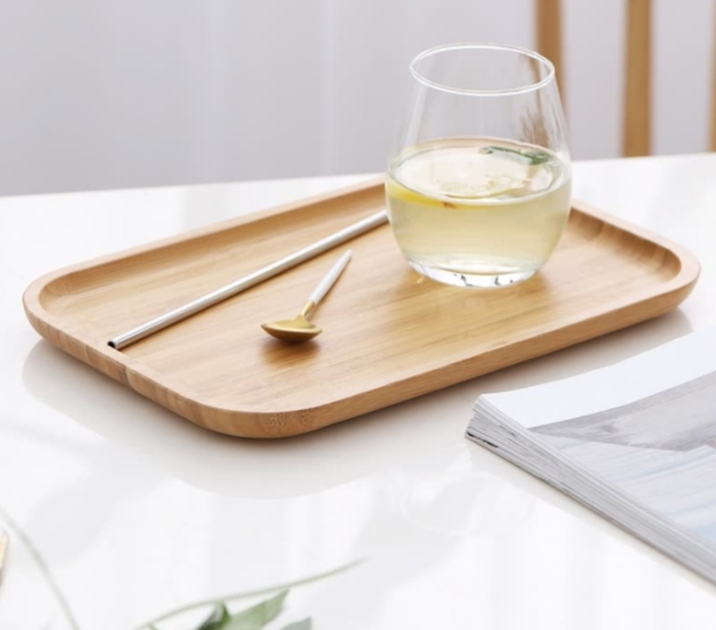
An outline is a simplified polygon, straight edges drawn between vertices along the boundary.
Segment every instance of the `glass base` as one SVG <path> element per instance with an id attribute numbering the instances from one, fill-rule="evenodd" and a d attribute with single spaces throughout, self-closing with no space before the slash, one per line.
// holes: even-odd
<path id="1" fill-rule="evenodd" d="M 413 261 L 408 261 L 411 267 L 422 275 L 438 282 L 452 286 L 474 288 L 496 288 L 508 286 L 528 280 L 536 273 L 536 269 L 525 271 L 502 273 L 468 273 L 427 266 Z"/>

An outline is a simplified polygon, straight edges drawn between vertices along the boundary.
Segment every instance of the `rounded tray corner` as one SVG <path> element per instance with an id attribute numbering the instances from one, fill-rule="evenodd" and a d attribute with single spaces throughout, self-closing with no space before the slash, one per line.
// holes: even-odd
<path id="1" fill-rule="evenodd" d="M 235 408 L 228 408 L 220 404 L 214 404 L 209 401 L 202 402 L 193 401 L 194 413 L 177 412 L 199 425 L 214 432 L 234 437 L 258 439 L 272 439 L 292 437 L 317 430 L 326 424 L 318 421 L 315 408 L 268 412 L 242 410 Z"/>

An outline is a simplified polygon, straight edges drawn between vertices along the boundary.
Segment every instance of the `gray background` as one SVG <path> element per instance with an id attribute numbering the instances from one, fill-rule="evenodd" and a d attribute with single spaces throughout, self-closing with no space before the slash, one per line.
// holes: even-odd
<path id="1" fill-rule="evenodd" d="M 10 194 L 376 171 L 383 169 L 385 153 L 404 105 L 408 81 L 407 64 L 416 53 L 435 44 L 457 41 L 494 41 L 532 47 L 532 0 L 149 0 L 0 0 L 0 194 Z M 624 0 L 565 0 L 566 100 L 575 158 L 617 157 L 620 147 Z M 706 150 L 713 16 L 712 0 L 655 1 L 655 151 L 660 154 Z"/>

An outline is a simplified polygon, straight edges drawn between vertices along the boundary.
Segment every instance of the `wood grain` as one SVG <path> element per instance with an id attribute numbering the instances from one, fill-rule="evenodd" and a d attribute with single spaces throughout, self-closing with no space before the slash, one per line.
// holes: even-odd
<path id="1" fill-rule="evenodd" d="M 623 155 L 628 156 L 641 156 L 650 154 L 651 148 L 651 39 L 652 7 L 651 0 L 628 0 L 627 21 L 624 125 L 623 136 Z"/>
<path id="2" fill-rule="evenodd" d="M 497 290 L 470 290 L 447 287 L 422 278 L 407 266 L 386 225 L 351 242 L 354 258 L 327 300 L 318 307 L 313 318 L 326 332 L 308 344 L 290 347 L 264 334 L 259 323 L 295 313 L 339 252 L 330 252 L 121 351 L 108 347 L 107 340 L 116 334 L 370 214 L 384 206 L 383 182 L 377 182 L 197 230 L 171 239 L 54 272 L 35 281 L 23 296 L 27 316 L 38 332 L 56 346 L 161 405 L 208 429 L 237 436 L 278 437 L 303 433 L 403 401 L 639 322 L 671 310 L 687 296 L 698 275 L 699 264 L 689 252 L 668 241 L 576 202 L 564 238 L 546 267 L 529 282 Z"/>
<path id="3" fill-rule="evenodd" d="M 535 19 L 537 51 L 548 59 L 554 64 L 556 77 L 563 105 L 564 105 L 566 91 L 564 85 L 562 45 L 562 15 L 561 0 L 536 0 L 536 21 Z"/>

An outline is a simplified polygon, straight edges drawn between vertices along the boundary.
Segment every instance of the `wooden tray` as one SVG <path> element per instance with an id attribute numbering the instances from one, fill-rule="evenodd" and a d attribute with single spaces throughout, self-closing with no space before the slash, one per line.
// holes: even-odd
<path id="1" fill-rule="evenodd" d="M 204 228 L 173 238 L 60 270 L 36 280 L 24 294 L 27 317 L 38 332 L 56 346 L 161 405 L 208 429 L 237 436 L 278 437 L 303 433 L 403 401 L 655 317 L 675 307 L 688 295 L 698 276 L 699 264 L 690 252 L 662 238 L 576 202 L 564 237 L 547 266 L 529 282 L 497 290 L 456 289 L 425 280 L 406 265 L 387 224 L 351 242 L 355 257 L 328 298 L 318 308 L 314 317 L 326 332 L 303 346 L 289 346 L 268 337 L 258 326 L 263 321 L 284 317 L 296 311 L 345 245 L 119 352 L 106 345 L 109 338 L 373 213 L 385 204 L 382 183 L 372 183 Z"/>

